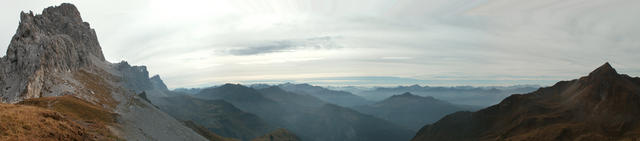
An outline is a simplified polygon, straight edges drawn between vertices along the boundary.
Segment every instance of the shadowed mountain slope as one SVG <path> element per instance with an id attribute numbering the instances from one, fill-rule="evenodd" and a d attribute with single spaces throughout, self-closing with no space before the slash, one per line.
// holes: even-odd
<path id="1" fill-rule="evenodd" d="M 419 130 L 423 125 L 432 123 L 447 115 L 458 111 L 471 110 L 470 108 L 465 108 L 462 106 L 456 105 L 430 97 L 425 97 L 414 95 L 410 93 L 403 93 L 405 94 L 395 95 L 377 103 L 373 104 L 354 107 L 357 111 L 390 121 L 396 124 L 401 125 L 408 129 L 415 131 Z"/>
<path id="2" fill-rule="evenodd" d="M 199 125 L 211 131 L 212 132 L 224 137 L 239 138 L 237 139 L 247 140 L 261 136 L 276 128 L 272 127 L 256 115 L 242 111 L 231 104 L 223 100 L 207 100 L 195 98 L 185 95 L 178 95 L 180 96 L 165 97 L 160 99 L 154 100 L 154 104 L 158 106 L 162 110 L 179 120 L 187 120 Z"/>
<path id="3" fill-rule="evenodd" d="M 423 127 L 415 137 L 413 141 L 446 140 L 609 140 L 640 139 L 640 122 L 636 119 L 640 119 L 640 78 L 618 74 L 616 70 L 607 63 L 592 72 L 587 76 L 575 80 L 559 82 L 550 87 L 543 88 L 528 94 L 513 94 L 498 104 L 475 112 L 458 112 L 447 116 L 434 124 Z"/>

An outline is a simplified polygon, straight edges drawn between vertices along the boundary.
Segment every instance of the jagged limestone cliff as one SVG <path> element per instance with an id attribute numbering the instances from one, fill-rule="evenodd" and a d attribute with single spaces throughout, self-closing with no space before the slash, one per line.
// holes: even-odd
<path id="1" fill-rule="evenodd" d="M 15 103 L 31 98 L 65 96 L 73 96 L 105 110 L 116 114 L 115 123 L 107 125 L 108 130 L 119 138 L 129 140 L 206 140 L 206 139 L 138 96 L 134 88 L 143 86 L 131 86 L 138 77 L 149 79 L 145 67 L 139 67 L 121 63 L 113 64 L 106 61 L 99 44 L 94 30 L 90 28 L 89 24 L 83 21 L 75 5 L 65 3 L 57 6 L 47 8 L 39 15 L 22 12 L 20 16 L 20 23 L 15 35 L 11 40 L 6 55 L 0 59 L 0 101 L 4 103 Z M 136 71 L 145 75 L 137 75 Z"/>

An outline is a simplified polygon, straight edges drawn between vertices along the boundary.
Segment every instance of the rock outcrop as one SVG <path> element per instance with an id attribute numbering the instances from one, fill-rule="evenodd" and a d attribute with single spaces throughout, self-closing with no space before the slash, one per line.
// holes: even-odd
<path id="1" fill-rule="evenodd" d="M 135 91 L 139 93 L 145 90 L 155 89 L 154 88 L 152 84 L 149 80 L 149 73 L 146 66 L 131 66 L 128 62 L 124 61 L 120 61 L 122 62 L 115 64 L 116 68 L 120 73 L 122 76 L 124 84 L 125 87 Z"/>
<path id="2" fill-rule="evenodd" d="M 159 75 L 154 75 L 154 76 L 150 78 L 150 81 L 153 86 L 158 89 L 165 91 L 169 91 L 168 87 L 166 85 L 160 77 Z"/>
<path id="3" fill-rule="evenodd" d="M 33 12 L 26 13 L 22 12 L 20 15 L 20 23 L 15 35 L 12 38 L 5 56 L 0 61 L 0 86 L 4 86 L 0 90 L 0 94 L 3 102 L 15 103 L 25 98 L 31 98 L 42 97 L 44 93 L 54 93 L 54 95 L 60 95 L 65 92 L 50 90 L 55 88 L 47 87 L 45 83 L 57 83 L 54 77 L 48 75 L 52 74 L 75 71 L 83 67 L 88 67 L 93 65 L 95 61 L 103 61 L 105 60 L 94 30 L 90 28 L 89 24 L 82 21 L 80 14 L 74 5 L 70 4 L 63 4 L 59 6 L 46 8 L 41 15 L 34 15 Z"/>

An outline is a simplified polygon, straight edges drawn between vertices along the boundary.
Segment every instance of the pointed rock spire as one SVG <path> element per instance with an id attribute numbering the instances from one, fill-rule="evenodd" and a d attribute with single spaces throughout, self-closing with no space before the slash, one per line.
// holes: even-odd
<path id="1" fill-rule="evenodd" d="M 150 78 L 150 80 L 153 86 L 158 89 L 162 90 L 167 91 L 169 90 L 165 83 L 163 81 L 160 77 L 159 75 L 154 75 L 154 76 Z"/>
<path id="2" fill-rule="evenodd" d="M 596 69 L 589 74 L 590 77 L 607 76 L 617 76 L 618 74 L 616 70 L 607 62 L 606 63 Z"/>

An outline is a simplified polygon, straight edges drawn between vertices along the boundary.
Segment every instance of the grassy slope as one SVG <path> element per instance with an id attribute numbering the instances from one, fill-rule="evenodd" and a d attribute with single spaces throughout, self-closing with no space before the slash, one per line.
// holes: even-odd
<path id="1" fill-rule="evenodd" d="M 32 139 L 39 140 L 43 139 L 64 140 L 72 140 L 76 139 L 83 140 L 119 140 L 110 131 L 107 127 L 115 124 L 115 114 L 108 111 L 103 108 L 69 95 L 64 96 L 28 99 L 15 105 L 5 104 L 4 105 L 11 108 L 6 108 L 1 110 L 3 115 L 0 125 L 9 131 L 20 131 L 12 134 L 1 135 L 11 139 L 18 137 L 23 137 L 28 140 Z M 15 123 L 15 125 L 3 126 L 10 123 Z M 29 126 L 28 130 L 20 125 Z M 40 134 L 51 134 L 49 135 L 38 135 Z M 28 114 L 19 114 L 21 113 L 30 113 Z M 39 121 L 48 121 L 46 122 L 37 122 Z"/>
<path id="2" fill-rule="evenodd" d="M 0 104 L 0 140 L 94 140 L 99 137 L 89 133 L 88 128 L 74 122 L 60 113 L 52 110 L 31 106 L 7 104 Z"/>

